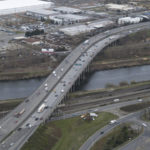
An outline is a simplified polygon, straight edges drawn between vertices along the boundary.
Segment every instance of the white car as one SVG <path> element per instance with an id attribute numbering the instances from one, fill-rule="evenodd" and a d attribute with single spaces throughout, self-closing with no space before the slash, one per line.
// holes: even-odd
<path id="1" fill-rule="evenodd" d="M 148 126 L 144 123 L 141 124 L 145 127 L 146 127 Z"/>
<path id="2" fill-rule="evenodd" d="M 62 88 L 61 92 L 63 93 L 64 91 Z"/>
<path id="3" fill-rule="evenodd" d="M 47 87 L 48 85 L 46 82 L 44 86 Z"/>
<path id="4" fill-rule="evenodd" d="M 13 141 L 11 144 L 10 142 L 10 146 L 13 146 L 14 145 Z"/>
<path id="5" fill-rule="evenodd" d="M 144 101 L 142 99 L 138 99 L 139 103 L 140 102 Z"/>
<path id="6" fill-rule="evenodd" d="M 111 124 L 117 123 L 117 120 L 111 120 L 110 123 Z"/>
<path id="7" fill-rule="evenodd" d="M 62 73 L 64 69 L 62 67 L 61 69 Z"/>
<path id="8" fill-rule="evenodd" d="M 119 102 L 121 100 L 117 99 L 112 100 L 115 102 Z"/>

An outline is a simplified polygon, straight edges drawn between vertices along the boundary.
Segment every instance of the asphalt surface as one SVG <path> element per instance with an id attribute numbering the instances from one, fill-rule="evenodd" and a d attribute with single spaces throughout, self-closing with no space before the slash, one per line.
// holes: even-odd
<path id="1" fill-rule="evenodd" d="M 5 144 L 0 143 L 0 149 L 3 150 L 13 149 L 16 150 L 18 144 L 22 145 L 25 140 L 18 143 L 20 141 L 14 139 L 26 137 L 30 137 L 27 135 L 32 135 L 31 132 L 26 132 L 22 137 L 22 133 L 16 129 L 20 127 L 27 131 L 35 128 L 38 126 L 48 118 L 57 106 L 68 92 L 76 80 L 92 60 L 104 47 L 108 45 L 114 41 L 127 35 L 141 29 L 150 28 L 150 23 L 148 22 L 146 23 L 142 23 L 118 28 L 110 30 L 104 33 L 102 33 L 89 39 L 88 43 L 82 43 L 67 56 L 64 60 L 55 70 L 56 73 L 52 73 L 36 91 L 27 99 L 15 109 L 4 118 L 0 122 L 0 140 L 4 139 L 7 135 L 14 131 L 10 136 L 10 137 L 5 140 Z M 43 103 L 45 103 L 47 107 L 43 112 L 39 113 L 37 111 L 38 107 Z M 18 118 L 14 114 L 21 112 L 25 108 L 25 112 Z M 12 137 L 15 135 L 17 138 Z M 35 120 L 36 117 L 39 120 Z M 14 133 L 18 133 L 17 135 Z"/>

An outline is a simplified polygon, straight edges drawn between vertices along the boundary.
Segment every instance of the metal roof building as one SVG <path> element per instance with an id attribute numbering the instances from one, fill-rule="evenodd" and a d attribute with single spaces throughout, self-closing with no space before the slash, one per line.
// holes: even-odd
<path id="1" fill-rule="evenodd" d="M 68 14 L 68 13 L 73 14 L 77 14 L 82 13 L 82 10 L 74 8 L 68 7 L 59 7 L 52 9 L 55 11 L 59 11 L 57 12 Z"/>

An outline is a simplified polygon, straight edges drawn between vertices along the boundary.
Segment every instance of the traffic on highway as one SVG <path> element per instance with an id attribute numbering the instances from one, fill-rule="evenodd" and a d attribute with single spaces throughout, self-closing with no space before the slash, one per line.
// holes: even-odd
<path id="1" fill-rule="evenodd" d="M 140 29 L 150 28 L 150 24 L 149 22 L 143 23 L 131 25 L 110 30 L 106 33 L 102 33 L 91 38 L 87 40 L 81 44 L 70 53 L 63 61 L 43 83 L 38 89 L 21 104 L 15 109 L 0 121 L 0 141 L 1 139 L 0 149 L 5 150 L 19 150 L 32 134 L 41 123 L 46 121 L 46 119 L 50 117 L 53 112 L 69 91 L 74 84 L 77 79 L 86 68 L 93 59 L 102 49 L 118 39 L 123 37 L 134 32 L 137 32 L 137 27 L 139 31 Z M 8 139 L 3 140 L 8 134 L 10 136 L 6 138 Z"/>

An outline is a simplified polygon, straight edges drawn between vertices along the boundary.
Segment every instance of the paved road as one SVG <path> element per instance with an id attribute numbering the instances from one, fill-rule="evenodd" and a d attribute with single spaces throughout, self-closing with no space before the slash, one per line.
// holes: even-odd
<path id="1" fill-rule="evenodd" d="M 99 140 L 107 134 L 114 128 L 119 125 L 127 121 L 129 121 L 134 120 L 132 119 L 140 115 L 142 113 L 140 112 L 135 112 L 137 113 L 133 113 L 123 117 L 117 120 L 117 123 L 113 124 L 110 125 L 110 124 L 99 130 L 95 133 L 81 146 L 79 150 L 90 150 L 91 147 Z M 101 133 L 104 132 L 104 134 Z M 133 148 L 132 150 L 134 150 Z"/>
<path id="2" fill-rule="evenodd" d="M 20 127 L 24 130 L 31 130 L 32 127 L 37 126 L 45 120 L 54 110 L 64 97 L 82 72 L 97 54 L 98 53 L 106 46 L 116 40 L 138 30 L 145 28 L 150 28 L 150 23 L 148 22 L 146 23 L 142 23 L 128 26 L 114 29 L 98 35 L 91 38 L 87 43 L 83 43 L 81 44 L 69 54 L 59 66 L 55 69 L 55 73 L 52 73 L 38 89 L 27 99 L 15 109 L 4 118 L 0 121 L 0 140 L 1 140 L 8 135 L 12 131 L 16 132 L 17 130 L 16 129 Z M 11 138 L 12 134 L 9 139 L 11 139 L 12 140 L 5 140 L 6 143 L 5 146 L 2 144 L 0 144 L 0 149 L 12 149 L 16 150 L 15 146 L 16 146 L 19 141 L 15 141 Z M 44 103 L 47 105 L 47 109 L 40 113 L 36 112 L 38 108 L 42 103 Z M 21 112 L 24 108 L 26 110 L 25 111 L 19 118 L 15 117 L 15 113 Z M 18 133 L 17 137 L 22 137 L 21 131 L 20 134 Z M 10 144 L 12 143 L 16 143 L 14 145 Z M 27 132 L 23 135 L 26 136 Z M 49 86 L 44 86 L 47 84 Z M 34 119 L 38 118 L 38 120 Z"/>

